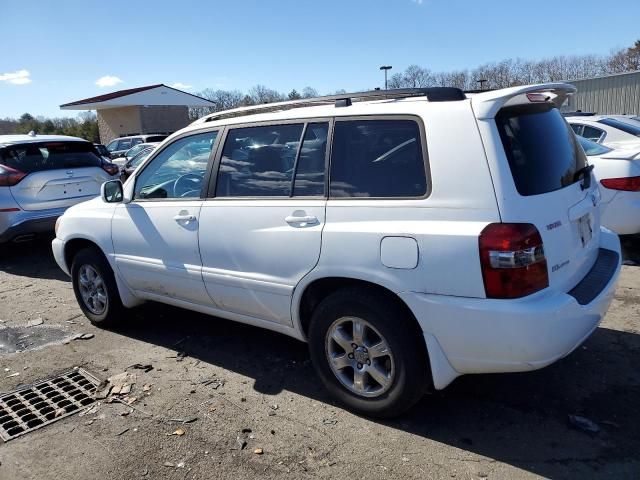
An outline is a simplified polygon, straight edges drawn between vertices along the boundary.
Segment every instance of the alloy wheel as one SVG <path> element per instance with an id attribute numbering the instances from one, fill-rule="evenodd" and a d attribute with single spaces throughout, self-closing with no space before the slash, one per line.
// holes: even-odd
<path id="1" fill-rule="evenodd" d="M 325 350 L 328 362 L 333 373 L 343 386 L 356 395 L 370 398 L 380 396 L 391 388 L 395 377 L 395 364 L 393 355 L 388 343 L 376 328 L 364 319 L 353 317 L 342 317 L 335 321 L 328 330 L 326 335 Z"/>

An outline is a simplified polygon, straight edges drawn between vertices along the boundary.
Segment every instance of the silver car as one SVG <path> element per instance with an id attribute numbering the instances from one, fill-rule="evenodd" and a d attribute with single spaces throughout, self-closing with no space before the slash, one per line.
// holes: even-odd
<path id="1" fill-rule="evenodd" d="M 53 232 L 56 220 L 68 207 L 99 195 L 102 182 L 117 178 L 120 168 L 99 155 L 92 143 L 79 138 L 55 135 L 36 135 L 31 133 L 27 135 L 0 135 L 0 243 L 29 241 L 39 234 Z"/>

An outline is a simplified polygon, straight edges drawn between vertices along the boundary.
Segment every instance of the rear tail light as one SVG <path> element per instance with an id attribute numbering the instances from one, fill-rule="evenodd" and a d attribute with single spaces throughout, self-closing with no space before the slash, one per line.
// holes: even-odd
<path id="1" fill-rule="evenodd" d="M 13 186 L 19 183 L 27 174 L 18 170 L 4 165 L 0 165 L 0 186 Z"/>
<path id="2" fill-rule="evenodd" d="M 520 223 L 494 223 L 487 226 L 481 233 L 479 239 L 479 245 L 481 264 L 486 296 L 490 298 L 512 299 L 522 297 L 543 289 L 548 286 L 548 274 L 542 239 L 535 225 Z"/>
<path id="3" fill-rule="evenodd" d="M 635 177 L 613 178 L 609 179 L 605 179 L 601 180 L 601 184 L 606 188 L 615 190 L 628 191 L 640 191 L 640 177 L 637 176 Z"/>
<path id="4" fill-rule="evenodd" d="M 530 102 L 537 103 L 549 101 L 551 97 L 547 94 L 541 93 L 527 93 L 526 96 Z"/>
<path id="5" fill-rule="evenodd" d="M 108 162 L 104 162 L 103 160 L 102 166 L 103 170 L 109 174 L 110 175 L 116 175 L 119 173 L 119 169 L 118 165 Z"/>

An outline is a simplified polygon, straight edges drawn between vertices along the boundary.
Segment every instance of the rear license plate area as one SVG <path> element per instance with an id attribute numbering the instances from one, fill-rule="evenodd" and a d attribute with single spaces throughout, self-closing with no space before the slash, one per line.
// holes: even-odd
<path id="1" fill-rule="evenodd" d="M 583 248 L 591 241 L 593 234 L 592 228 L 591 227 L 590 214 L 586 214 L 579 218 L 577 222 L 578 230 L 578 234 L 581 240 Z"/>

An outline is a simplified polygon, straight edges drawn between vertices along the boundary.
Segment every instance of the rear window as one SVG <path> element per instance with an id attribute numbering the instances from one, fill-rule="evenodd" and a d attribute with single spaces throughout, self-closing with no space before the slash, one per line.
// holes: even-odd
<path id="1" fill-rule="evenodd" d="M 88 142 L 41 142 L 8 146 L 1 151 L 0 163 L 7 166 L 25 173 L 29 173 L 56 169 L 90 167 L 101 166 L 102 160 L 92 144 Z"/>
<path id="2" fill-rule="evenodd" d="M 630 134 L 636 136 L 640 137 L 640 127 L 635 126 L 631 124 L 625 122 L 610 118 L 606 118 L 598 121 L 599 123 L 610 126 Z"/>
<path id="3" fill-rule="evenodd" d="M 581 136 L 576 136 L 579 142 L 585 152 L 587 156 L 592 156 L 603 155 L 613 150 L 611 149 Z"/>
<path id="4" fill-rule="evenodd" d="M 542 194 L 563 188 L 577 181 L 574 174 L 587 165 L 585 153 L 578 145 L 575 135 L 558 110 L 552 106 L 547 104 L 518 106 L 502 109 L 496 117 L 496 122 L 517 190 L 523 196 Z"/>

